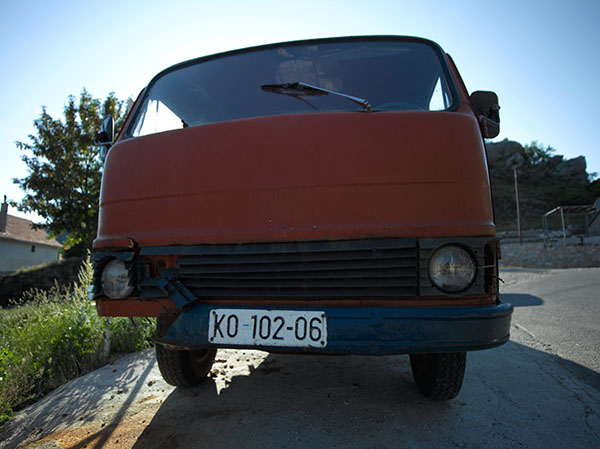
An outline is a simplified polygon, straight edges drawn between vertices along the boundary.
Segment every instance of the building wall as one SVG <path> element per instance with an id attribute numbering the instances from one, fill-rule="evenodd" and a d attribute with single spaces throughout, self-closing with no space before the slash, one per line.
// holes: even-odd
<path id="1" fill-rule="evenodd" d="M 21 268 L 37 265 L 58 260 L 59 255 L 58 251 L 59 247 L 52 247 L 35 243 L 29 243 L 12 240 L 0 239 L 0 273 L 13 272 Z M 35 247 L 35 251 L 32 252 L 32 247 Z"/>
<path id="2" fill-rule="evenodd" d="M 594 236 L 600 236 L 600 216 L 597 216 L 595 220 L 591 223 L 588 229 L 588 234 Z"/>

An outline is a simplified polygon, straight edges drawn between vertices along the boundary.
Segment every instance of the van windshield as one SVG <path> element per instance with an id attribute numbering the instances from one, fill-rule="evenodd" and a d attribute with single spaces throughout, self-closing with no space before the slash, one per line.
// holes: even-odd
<path id="1" fill-rule="evenodd" d="M 392 40 L 356 39 L 326 40 L 285 44 L 257 48 L 203 58 L 179 65 L 164 72 L 151 83 L 129 129 L 129 135 L 139 136 L 192 126 L 253 117 L 283 114 L 341 111 L 372 112 L 391 110 L 439 111 L 451 108 L 454 102 L 451 86 L 440 50 L 426 42 L 396 39 Z"/>

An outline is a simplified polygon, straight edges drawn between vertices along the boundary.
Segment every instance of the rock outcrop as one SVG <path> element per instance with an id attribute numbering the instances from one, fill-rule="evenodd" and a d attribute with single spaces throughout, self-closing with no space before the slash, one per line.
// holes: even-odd
<path id="1" fill-rule="evenodd" d="M 516 211 L 513 168 L 514 161 L 519 161 L 518 176 L 521 217 L 524 228 L 533 227 L 542 228 L 541 216 L 558 205 L 590 205 L 600 194 L 600 181 L 590 182 L 585 157 L 581 156 L 571 159 L 566 159 L 560 155 L 553 155 L 551 150 L 534 145 L 525 147 L 519 143 L 505 139 L 502 142 L 486 143 L 496 220 L 501 229 L 516 229 Z"/>
<path id="2" fill-rule="evenodd" d="M 532 162 L 531 157 L 520 143 L 506 139 L 500 142 L 495 142 L 486 144 L 488 155 L 488 159 L 491 169 L 500 170 L 506 168 L 506 163 L 514 154 L 518 154 L 522 155 L 526 162 L 526 166 L 522 168 L 526 172 L 535 171 L 549 178 L 554 178 L 558 177 L 566 181 L 579 185 L 585 185 L 589 183 L 589 179 L 585 157 L 581 156 L 571 159 L 566 159 L 562 156 L 548 156 L 546 160 Z"/>
<path id="3" fill-rule="evenodd" d="M 587 168 L 585 157 L 580 156 L 576 158 L 561 161 L 554 169 L 554 173 L 555 175 L 569 180 L 579 185 L 584 185 L 588 183 L 588 175 L 586 170 Z"/>

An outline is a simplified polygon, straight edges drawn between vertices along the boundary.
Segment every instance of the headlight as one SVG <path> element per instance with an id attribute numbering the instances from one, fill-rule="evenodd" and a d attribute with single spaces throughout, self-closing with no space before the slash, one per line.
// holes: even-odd
<path id="1" fill-rule="evenodd" d="M 101 284 L 104 292 L 110 299 L 121 299 L 125 298 L 131 294 L 133 290 L 133 286 L 130 277 L 129 271 L 121 260 L 115 259 L 108 263 L 103 270 L 101 277 Z"/>
<path id="2" fill-rule="evenodd" d="M 448 293 L 456 293 L 467 289 L 472 283 L 476 274 L 476 265 L 472 256 L 464 249 L 458 246 L 449 245 L 440 248 L 434 252 L 429 261 L 429 275 L 430 279 L 436 288 Z"/>

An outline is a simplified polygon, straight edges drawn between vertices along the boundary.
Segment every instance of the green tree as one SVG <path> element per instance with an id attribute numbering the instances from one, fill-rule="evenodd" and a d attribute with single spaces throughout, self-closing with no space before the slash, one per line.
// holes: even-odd
<path id="1" fill-rule="evenodd" d="M 548 162 L 552 157 L 552 155 L 556 150 L 550 146 L 548 146 L 545 148 L 536 141 L 534 141 L 529 144 L 523 147 L 525 156 L 528 161 L 530 165 L 539 165 Z"/>
<path id="2" fill-rule="evenodd" d="M 22 158 L 28 169 L 28 175 L 21 179 L 12 179 L 26 194 L 22 201 L 15 205 L 20 211 L 35 212 L 45 219 L 45 223 L 35 225 L 47 229 L 51 235 L 56 236 L 65 232 L 69 235 L 65 249 L 79 249 L 84 251 L 89 248 L 96 234 L 98 218 L 98 202 L 102 169 L 102 161 L 99 156 L 99 148 L 93 144 L 95 134 L 103 117 L 110 114 L 114 117 L 116 133 L 124 123 L 124 102 L 116 98 L 111 92 L 104 101 L 93 98 L 84 88 L 77 102 L 74 96 L 69 96 L 62 120 L 51 117 L 43 106 L 41 116 L 33 122 L 36 130 L 36 135 L 29 135 L 29 142 L 16 142 L 17 148 L 25 152 Z"/>

